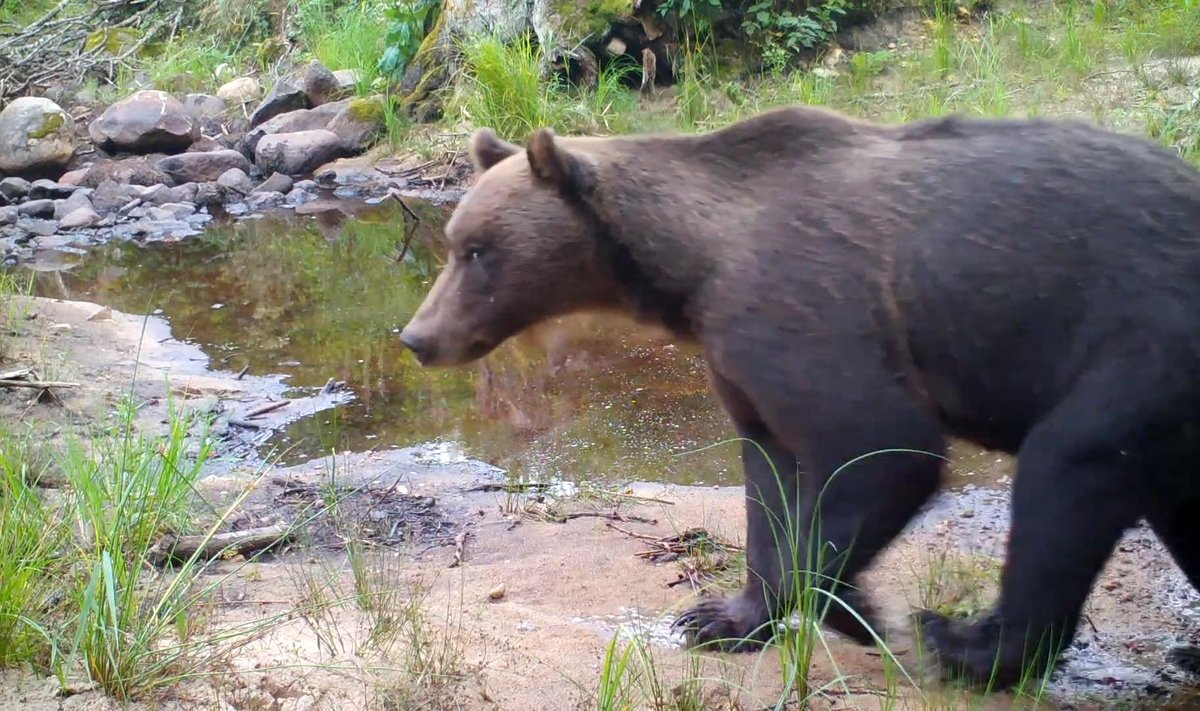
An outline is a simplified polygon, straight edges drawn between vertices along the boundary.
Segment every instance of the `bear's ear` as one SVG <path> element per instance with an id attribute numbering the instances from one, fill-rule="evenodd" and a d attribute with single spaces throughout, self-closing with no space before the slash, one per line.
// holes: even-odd
<path id="1" fill-rule="evenodd" d="M 548 128 L 542 128 L 535 131 L 526 150 L 531 170 L 535 178 L 552 184 L 582 197 L 588 194 L 592 185 L 591 172 L 586 161 L 557 144 L 553 131 Z"/>
<path id="2" fill-rule="evenodd" d="M 481 172 L 485 171 L 506 158 L 517 153 L 521 150 L 519 146 L 500 139 L 490 128 L 480 128 L 472 136 L 470 149 L 473 160 L 477 169 Z"/>

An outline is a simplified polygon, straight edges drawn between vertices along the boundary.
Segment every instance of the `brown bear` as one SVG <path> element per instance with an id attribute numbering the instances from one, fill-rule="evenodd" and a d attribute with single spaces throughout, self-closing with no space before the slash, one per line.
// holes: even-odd
<path id="1" fill-rule="evenodd" d="M 831 606 L 824 623 L 866 645 L 877 617 L 854 581 L 938 489 L 947 434 L 1018 455 L 1009 542 L 998 601 L 981 620 L 953 620 L 925 610 L 913 616 L 944 669 L 1004 688 L 1019 679 L 1025 661 L 1035 672 L 1053 667 L 1072 638 L 1090 588 L 1121 534 L 1145 517 L 1195 586 L 1200 586 L 1200 478 L 1193 472 L 1200 457 L 1200 174 L 1165 147 L 1074 121 L 943 117 L 890 126 L 858 120 L 824 109 L 798 106 L 773 110 L 706 134 L 560 138 L 543 128 L 521 149 L 484 128 L 473 134 L 471 153 L 480 175 L 445 226 L 450 259 L 400 337 L 422 364 L 447 366 L 479 359 L 511 336 L 550 317 L 585 310 L 619 310 L 702 345 L 713 387 L 742 439 L 747 513 L 748 583 L 738 596 L 703 598 L 677 620 L 692 642 L 739 650 L 769 641 L 808 572 L 847 604 Z"/>

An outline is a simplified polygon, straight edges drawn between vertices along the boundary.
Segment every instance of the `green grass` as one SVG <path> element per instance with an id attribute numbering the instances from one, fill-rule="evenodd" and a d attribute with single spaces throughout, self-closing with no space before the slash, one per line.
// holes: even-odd
<path id="1" fill-rule="evenodd" d="M 484 36 L 463 42 L 464 66 L 457 103 L 464 117 L 474 125 L 492 127 L 502 138 L 522 141 L 538 127 L 548 126 L 562 133 L 621 133 L 633 128 L 630 114 L 635 101 L 634 95 L 620 85 L 622 75 L 630 69 L 618 69 L 601 72 L 597 87 L 589 89 L 569 89 L 542 81 L 539 51 L 528 36 L 506 44 L 494 37 Z"/>

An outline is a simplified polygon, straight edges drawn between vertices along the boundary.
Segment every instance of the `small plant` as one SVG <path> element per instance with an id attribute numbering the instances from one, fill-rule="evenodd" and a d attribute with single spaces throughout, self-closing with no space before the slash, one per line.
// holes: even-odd
<path id="1" fill-rule="evenodd" d="M 429 31 L 431 22 L 435 21 L 440 0 L 399 0 L 388 7 L 385 13 L 387 23 L 386 48 L 379 62 L 379 70 L 383 75 L 395 80 L 399 80 L 416 54 L 424 37 Z"/>
<path id="2" fill-rule="evenodd" d="M 809 4 L 800 12 L 794 12 L 778 0 L 758 0 L 746 7 L 742 28 L 749 39 L 764 48 L 771 47 L 775 53 L 782 49 L 792 57 L 804 50 L 810 50 L 828 42 L 837 30 L 837 18 L 845 13 L 847 0 L 830 0 Z"/>

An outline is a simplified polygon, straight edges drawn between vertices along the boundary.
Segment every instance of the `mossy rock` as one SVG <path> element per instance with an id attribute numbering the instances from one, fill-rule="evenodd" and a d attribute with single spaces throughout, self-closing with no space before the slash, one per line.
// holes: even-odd
<path id="1" fill-rule="evenodd" d="M 596 41 L 610 29 L 614 22 L 631 17 L 633 10 L 633 0 L 549 0 L 550 14 L 558 25 L 555 29 L 563 36 L 559 38 L 565 46 L 571 46 L 586 39 Z"/>
<path id="2" fill-rule="evenodd" d="M 84 44 L 84 50 L 90 52 L 100 49 L 112 56 L 117 56 L 136 43 L 142 37 L 142 33 L 135 28 L 123 27 L 104 27 L 91 32 L 86 38 Z"/>
<path id="3" fill-rule="evenodd" d="M 64 113 L 47 113 L 44 117 L 41 125 L 30 130 L 29 134 L 29 138 L 39 140 L 58 133 L 66 123 L 66 117 Z"/>

